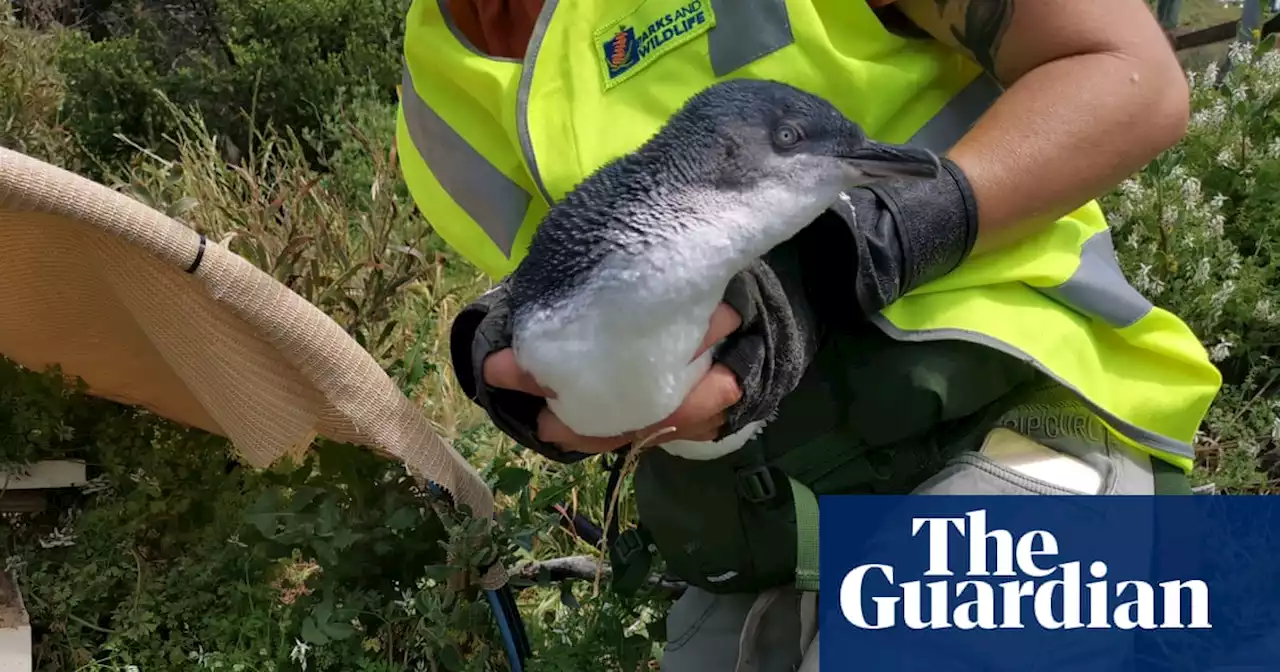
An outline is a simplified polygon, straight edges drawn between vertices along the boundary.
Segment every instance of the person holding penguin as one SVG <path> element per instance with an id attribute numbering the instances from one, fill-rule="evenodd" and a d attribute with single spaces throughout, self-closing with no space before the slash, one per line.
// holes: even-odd
<path id="1" fill-rule="evenodd" d="M 781 149 L 821 156 L 815 137 L 839 133 L 861 172 L 806 225 L 735 272 L 710 312 L 700 339 L 685 327 L 674 341 L 704 364 L 666 418 L 612 434 L 589 430 L 628 422 L 558 405 L 558 393 L 520 363 L 552 366 L 572 349 L 512 348 L 514 321 L 527 339 L 604 334 L 629 322 L 545 319 L 583 290 L 574 282 L 590 276 L 597 296 L 623 301 L 622 283 L 658 268 L 673 276 L 698 265 L 690 246 L 700 231 L 730 247 L 753 226 L 749 212 L 782 218 L 790 191 L 760 191 L 760 179 L 736 176 L 703 184 L 701 193 L 739 215 L 740 226 L 688 227 L 676 235 L 626 223 L 632 210 L 583 201 L 615 234 L 559 232 L 561 250 L 640 250 L 628 261 L 575 265 L 549 251 L 522 285 L 505 281 L 461 312 L 453 326 L 451 350 L 458 383 L 519 444 L 561 463 L 626 452 L 638 440 L 687 450 L 646 450 L 635 462 L 639 525 L 611 535 L 610 556 L 619 589 L 647 574 L 654 552 L 690 587 L 670 610 L 663 670 L 816 670 L 816 494 L 1158 494 L 1187 492 L 1194 434 L 1222 381 L 1194 334 L 1178 318 L 1151 304 L 1125 281 L 1097 198 L 1175 143 L 1185 133 L 1189 104 L 1186 79 L 1156 19 L 1142 0 L 854 0 L 643 0 L 636 2 L 509 0 L 415 0 L 407 16 L 398 144 L 405 180 L 419 208 L 450 247 L 495 279 L 508 279 L 528 254 L 541 223 L 593 175 L 663 133 L 667 155 L 730 150 L 734 161 L 777 167 Z M 774 81 L 797 93 L 760 92 L 737 108 L 737 126 L 689 123 L 680 135 L 666 124 L 701 93 L 738 79 Z M 591 400 L 590 390 L 622 390 L 623 381 L 568 379 L 565 398 Z M 815 95 L 857 125 L 856 133 L 799 99 Z M 751 155 L 749 135 L 772 148 Z"/>

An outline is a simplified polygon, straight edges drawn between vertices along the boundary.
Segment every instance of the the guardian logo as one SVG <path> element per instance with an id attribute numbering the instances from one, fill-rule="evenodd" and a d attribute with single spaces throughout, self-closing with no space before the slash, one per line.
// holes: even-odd
<path id="1" fill-rule="evenodd" d="M 1170 580 L 1154 586 L 1146 581 L 1109 579 L 1107 563 L 1096 559 L 1083 568 L 1081 561 L 1055 562 L 1059 543 L 1052 533 L 1037 529 L 1017 537 L 1002 528 L 987 530 L 986 510 L 969 511 L 962 517 L 912 517 L 911 536 L 928 540 L 928 567 L 924 577 L 949 577 L 925 582 L 914 580 L 895 584 L 895 567 L 887 564 L 862 564 L 847 573 L 840 584 L 839 605 L 844 618 L 857 628 L 873 630 L 895 628 L 900 622 L 910 629 L 1023 629 L 1025 617 L 1044 629 L 1209 629 L 1209 588 L 1203 580 Z M 956 537 L 967 541 L 968 559 L 960 580 L 950 564 L 951 544 Z M 1082 575 L 1086 572 L 1092 580 L 1085 583 Z"/>

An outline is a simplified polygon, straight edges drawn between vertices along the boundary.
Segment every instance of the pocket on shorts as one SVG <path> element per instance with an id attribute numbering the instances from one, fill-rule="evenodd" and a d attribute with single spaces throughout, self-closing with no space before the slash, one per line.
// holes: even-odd
<path id="1" fill-rule="evenodd" d="M 1103 475 L 1082 460 L 1039 443 L 1002 426 L 989 432 L 979 450 L 964 453 L 950 460 L 942 470 L 916 488 L 912 494 L 957 495 L 1051 495 L 1096 494 L 1103 488 Z"/>
<path id="2" fill-rule="evenodd" d="M 704 590 L 690 588 L 673 603 L 667 614 L 667 640 L 666 651 L 671 652 L 678 650 L 690 641 L 700 630 L 713 614 L 717 606 L 718 596 Z"/>

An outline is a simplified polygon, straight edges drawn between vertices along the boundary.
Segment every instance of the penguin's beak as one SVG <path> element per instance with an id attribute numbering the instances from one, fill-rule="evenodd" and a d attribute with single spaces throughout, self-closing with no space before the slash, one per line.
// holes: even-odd
<path id="1" fill-rule="evenodd" d="M 846 152 L 842 158 L 852 168 L 867 177 L 878 179 L 909 178 L 926 179 L 936 177 L 941 169 L 938 157 L 929 150 L 903 145 L 880 143 L 868 139 L 863 141 L 858 147 Z"/>

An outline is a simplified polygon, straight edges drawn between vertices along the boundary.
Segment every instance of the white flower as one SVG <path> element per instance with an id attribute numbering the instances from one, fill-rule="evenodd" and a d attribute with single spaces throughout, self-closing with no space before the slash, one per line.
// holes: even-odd
<path id="1" fill-rule="evenodd" d="M 1150 277 L 1151 265 L 1144 263 L 1140 263 L 1136 276 L 1133 281 L 1134 286 L 1140 291 L 1145 292 L 1150 288 L 1152 281 Z"/>
<path id="2" fill-rule="evenodd" d="M 1225 217 L 1221 214 L 1215 214 L 1210 217 L 1206 228 L 1207 232 L 1212 236 L 1216 238 L 1220 237 L 1224 235 Z"/>
<path id="3" fill-rule="evenodd" d="M 1236 157 L 1232 147 L 1224 147 L 1217 156 L 1215 160 L 1221 166 L 1227 168 L 1233 168 L 1236 164 Z"/>
<path id="4" fill-rule="evenodd" d="M 1276 138 L 1266 147 L 1265 154 L 1266 158 L 1273 159 L 1280 159 L 1280 138 Z"/>
<path id="5" fill-rule="evenodd" d="M 1213 86 L 1216 82 L 1219 74 L 1218 65 L 1216 61 L 1211 61 L 1204 69 L 1202 82 L 1206 86 Z"/>
<path id="6" fill-rule="evenodd" d="M 402 609 L 407 616 L 414 616 L 416 612 L 416 605 L 414 592 L 408 589 L 401 589 L 401 599 L 392 601 L 395 605 Z"/>
<path id="7" fill-rule="evenodd" d="M 1280 75 L 1263 75 L 1255 85 L 1256 94 L 1255 96 L 1258 102 L 1265 103 L 1270 101 L 1280 89 Z M 1267 52 L 1271 54 L 1277 52 Z"/>
<path id="8" fill-rule="evenodd" d="M 129 664 L 124 667 L 124 672 L 140 672 L 139 667 L 135 665 Z"/>
<path id="9" fill-rule="evenodd" d="M 1218 128 L 1225 122 L 1228 112 L 1226 105 L 1223 101 L 1217 99 L 1212 106 L 1204 109 L 1198 110 L 1192 115 L 1189 124 L 1192 130 L 1214 130 Z"/>
<path id="10" fill-rule="evenodd" d="M 1226 279 L 1222 284 L 1221 288 L 1211 296 L 1210 300 L 1211 306 L 1215 314 L 1220 312 L 1234 292 L 1234 282 L 1230 279 Z"/>
<path id="11" fill-rule="evenodd" d="M 307 655 L 310 649 L 310 645 L 305 643 L 300 640 L 295 638 L 295 645 L 290 654 L 290 660 L 300 664 L 301 670 L 305 671 L 307 668 Z"/>
<path id="12" fill-rule="evenodd" d="M 1197 286 L 1203 285 L 1208 282 L 1211 271 L 1211 263 L 1207 257 L 1202 257 L 1197 264 L 1195 273 L 1192 279 L 1192 283 Z"/>
<path id="13" fill-rule="evenodd" d="M 1120 185 L 1120 190 L 1123 196 L 1128 199 L 1138 199 L 1142 197 L 1144 190 L 1141 184 L 1136 179 L 1125 179 Z"/>
<path id="14" fill-rule="evenodd" d="M 61 528 L 54 528 L 48 536 L 38 539 L 38 542 L 42 548 L 69 547 L 75 545 L 76 536 L 69 527 Z"/>
<path id="15" fill-rule="evenodd" d="M 198 645 L 197 651 L 192 651 L 188 653 L 188 658 L 196 662 L 201 667 L 207 667 L 215 656 L 204 651 L 202 645 Z"/>
<path id="16" fill-rule="evenodd" d="M 1229 357 L 1231 350 L 1234 345 L 1233 343 L 1225 340 L 1221 340 L 1209 350 L 1209 358 L 1215 362 L 1221 362 Z"/>
<path id="17" fill-rule="evenodd" d="M 1137 289 L 1144 294 L 1151 296 L 1159 295 L 1164 290 L 1165 286 L 1163 282 L 1156 278 L 1150 276 L 1152 268 L 1150 264 L 1139 264 L 1137 275 L 1132 284 Z"/>
<path id="18" fill-rule="evenodd" d="M 1280 317 L 1274 309 L 1270 298 L 1264 297 L 1257 301 L 1254 308 L 1254 315 L 1256 319 L 1265 322 L 1276 322 Z"/>
<path id="19" fill-rule="evenodd" d="M 103 493 L 110 492 L 113 487 L 109 475 L 104 473 L 86 481 L 80 488 L 81 492 L 85 494 Z"/>
<path id="20" fill-rule="evenodd" d="M 1190 204 L 1196 204 L 1200 202 L 1202 198 L 1201 183 L 1197 178 L 1188 176 L 1182 180 L 1181 189 L 1184 199 Z"/>
<path id="21" fill-rule="evenodd" d="M 1252 60 L 1252 46 L 1243 42 L 1233 42 L 1228 50 L 1228 57 L 1233 65 L 1240 65 Z"/>
<path id="22" fill-rule="evenodd" d="M 1257 61 L 1257 68 L 1264 79 L 1268 79 L 1276 77 L 1280 77 L 1280 51 L 1276 50 L 1268 50 Z"/>
<path id="23" fill-rule="evenodd" d="M 1244 84 L 1240 84 L 1231 91 L 1232 103 L 1240 103 L 1245 101 L 1248 99 L 1249 87 Z"/>

